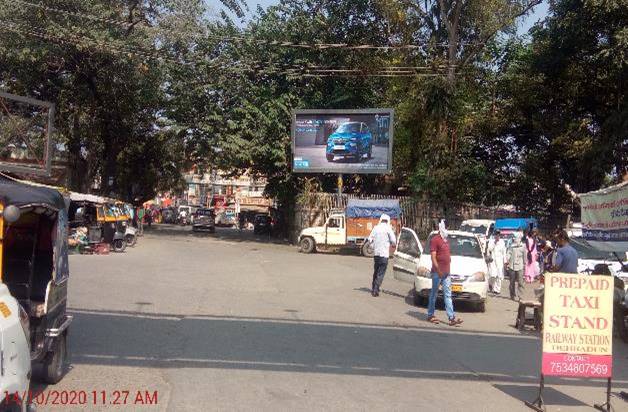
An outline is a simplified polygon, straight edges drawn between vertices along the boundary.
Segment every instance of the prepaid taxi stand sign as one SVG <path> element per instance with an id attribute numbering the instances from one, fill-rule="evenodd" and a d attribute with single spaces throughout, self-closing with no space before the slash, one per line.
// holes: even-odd
<path id="1" fill-rule="evenodd" d="M 614 284 L 612 276 L 604 276 L 556 273 L 549 273 L 545 280 L 544 313 L 542 337 L 542 361 L 541 384 L 539 396 L 535 402 L 526 404 L 536 410 L 543 410 L 542 390 L 545 376 L 577 377 L 584 378 L 608 378 L 608 394 L 612 375 L 613 292 Z M 598 409 L 610 410 L 610 406 L 608 402 Z"/>

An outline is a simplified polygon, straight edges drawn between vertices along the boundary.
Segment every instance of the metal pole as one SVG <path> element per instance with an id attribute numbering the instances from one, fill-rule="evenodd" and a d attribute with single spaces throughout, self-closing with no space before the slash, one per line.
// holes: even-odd
<path id="1" fill-rule="evenodd" d="M 337 187 L 338 201 L 340 202 L 342 197 L 343 181 L 343 177 L 342 173 L 340 173 L 338 174 L 337 183 Z"/>
<path id="2" fill-rule="evenodd" d="M 610 376 L 607 381 L 607 398 L 605 403 L 603 404 L 594 404 L 594 408 L 600 411 L 605 412 L 611 412 L 611 397 L 612 383 L 612 379 Z"/>

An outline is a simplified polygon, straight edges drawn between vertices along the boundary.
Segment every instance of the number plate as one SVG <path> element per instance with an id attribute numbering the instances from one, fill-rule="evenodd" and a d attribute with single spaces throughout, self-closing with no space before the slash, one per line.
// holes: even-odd
<path id="1" fill-rule="evenodd" d="M 345 146 L 343 145 L 335 145 L 334 148 L 334 150 L 345 150 Z"/>
<path id="2" fill-rule="evenodd" d="M 462 292 L 463 290 L 463 286 L 458 284 L 453 284 L 451 287 L 452 292 Z"/>

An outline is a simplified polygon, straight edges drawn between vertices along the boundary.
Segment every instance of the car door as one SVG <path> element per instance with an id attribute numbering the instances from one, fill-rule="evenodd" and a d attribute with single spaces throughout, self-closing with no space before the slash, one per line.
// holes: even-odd
<path id="1" fill-rule="evenodd" d="M 415 232 L 411 229 L 403 227 L 401 231 L 399 237 L 396 250 L 394 254 L 393 268 L 394 278 L 400 281 L 413 284 L 416 278 L 419 266 L 419 263 L 422 252 L 422 248 L 418 237 Z"/>
<path id="2" fill-rule="evenodd" d="M 326 243 L 329 245 L 341 245 L 345 244 L 345 238 L 344 217 L 340 216 L 333 216 L 328 219 L 326 226 Z"/>

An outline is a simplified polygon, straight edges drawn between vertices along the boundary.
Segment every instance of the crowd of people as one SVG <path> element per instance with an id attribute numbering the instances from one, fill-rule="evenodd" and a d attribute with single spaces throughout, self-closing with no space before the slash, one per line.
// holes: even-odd
<path id="1" fill-rule="evenodd" d="M 578 273 L 578 253 L 570 244 L 569 237 L 566 231 L 560 229 L 546 239 L 542 238 L 535 227 L 530 227 L 526 234 L 521 231 L 516 231 L 507 243 L 498 229 L 487 242 L 485 253 L 488 269 L 490 294 L 501 294 L 502 281 L 508 274 L 510 282 L 510 299 L 517 301 L 522 299 L 525 285 L 540 281 L 546 271 L 569 273 Z M 445 221 L 441 220 L 438 225 L 437 232 L 430 240 L 429 248 L 432 264 L 431 272 L 432 288 L 429 296 L 427 320 L 433 323 L 440 323 L 434 314 L 439 289 L 442 288 L 445 307 L 449 325 L 455 326 L 464 322 L 455 315 L 452 298 L 450 272 L 451 254 Z M 368 239 L 374 249 L 374 266 L 371 292 L 373 297 L 378 297 L 388 263 L 390 248 L 396 246 L 397 240 L 390 224 L 390 217 L 384 214 L 377 225 L 372 230 Z"/>
<path id="2" fill-rule="evenodd" d="M 497 295 L 501 293 L 501 286 L 506 274 L 510 277 L 510 297 L 514 300 L 520 300 L 525 283 L 533 283 L 541 279 L 544 273 L 548 271 L 567 273 L 578 273 L 578 253 L 570 244 L 569 237 L 566 231 L 560 230 L 552 234 L 549 238 L 545 239 L 540 236 L 536 228 L 530 228 L 525 235 L 522 231 L 515 232 L 511 241 L 507 244 L 498 230 L 488 241 L 486 249 L 486 259 L 488 264 L 490 293 Z"/>

